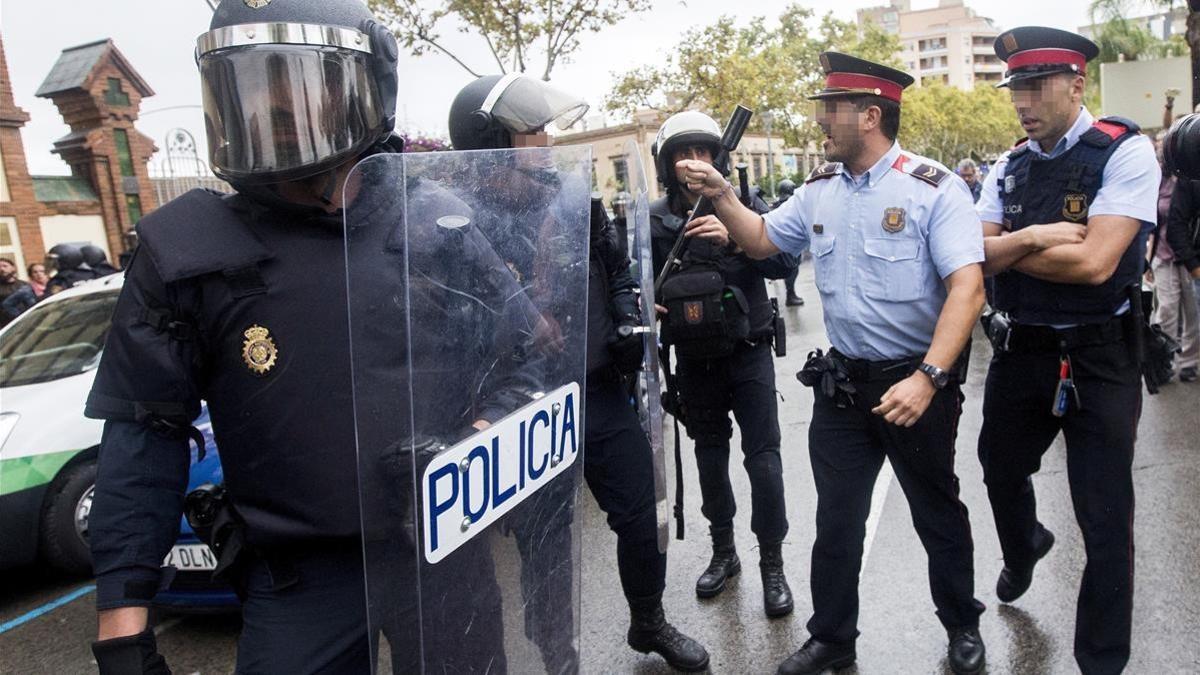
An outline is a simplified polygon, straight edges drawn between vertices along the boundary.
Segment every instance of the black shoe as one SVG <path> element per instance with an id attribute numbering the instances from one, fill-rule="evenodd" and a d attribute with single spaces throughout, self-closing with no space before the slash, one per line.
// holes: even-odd
<path id="1" fill-rule="evenodd" d="M 788 294 L 785 302 L 786 306 L 802 306 L 805 304 L 804 300 L 800 296 L 793 294 Z"/>
<path id="2" fill-rule="evenodd" d="M 1040 531 L 1040 537 L 1034 549 L 1034 557 L 1026 570 L 1014 570 L 1006 566 L 1002 570 L 997 581 L 996 592 L 998 598 L 1001 602 L 1010 603 L 1022 596 L 1028 589 L 1032 581 L 1033 572 L 1037 562 L 1049 552 L 1055 541 L 1053 534 L 1046 528 L 1039 525 Z"/>
<path id="3" fill-rule="evenodd" d="M 848 667 L 854 663 L 856 659 L 855 646 L 853 642 L 844 644 L 825 643 L 810 637 L 801 648 L 782 663 L 777 670 L 777 675 L 818 675 L 828 669 L 838 669 Z"/>
<path id="4" fill-rule="evenodd" d="M 699 672 L 705 670 L 709 663 L 709 655 L 703 646 L 693 639 L 679 632 L 676 628 L 666 621 L 661 602 L 661 593 L 644 598 L 629 598 L 631 613 L 631 623 L 627 636 L 627 641 L 631 648 L 642 653 L 656 653 L 663 657 L 670 667 L 685 672 Z"/>
<path id="5" fill-rule="evenodd" d="M 760 545 L 760 571 L 762 578 L 763 586 L 764 608 L 768 618 L 777 618 L 791 614 L 794 608 L 794 604 L 792 594 L 784 573 L 781 551 L 781 544 L 777 543 L 772 545 Z"/>
<path id="6" fill-rule="evenodd" d="M 1192 382 L 1200 378 L 1197 367 L 1188 367 L 1180 370 L 1179 375 L 1179 380 L 1182 382 Z"/>
<path id="7" fill-rule="evenodd" d="M 952 671 L 957 675 L 976 675 L 982 671 L 986 662 L 986 652 L 984 644 L 977 627 L 949 630 L 948 660 Z"/>
<path id="8" fill-rule="evenodd" d="M 727 579 L 737 576 L 741 570 L 741 565 L 733 543 L 733 527 L 712 527 L 711 532 L 713 543 L 713 554 L 709 565 L 696 582 L 696 595 L 701 598 L 709 598 L 716 597 L 724 590 Z"/>

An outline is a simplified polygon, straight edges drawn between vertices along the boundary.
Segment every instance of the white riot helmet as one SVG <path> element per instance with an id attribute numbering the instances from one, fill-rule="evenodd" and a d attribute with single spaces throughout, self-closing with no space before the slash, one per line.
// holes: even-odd
<path id="1" fill-rule="evenodd" d="M 676 180 L 672 159 L 674 150 L 682 146 L 702 144 L 708 146 L 715 162 L 721 150 L 722 131 L 714 119 L 700 111 L 683 111 L 668 118 L 661 126 L 651 149 L 659 182 L 670 190 L 674 187 Z M 713 165 L 723 175 L 729 174 L 729 165 L 727 157 L 720 165 Z"/>

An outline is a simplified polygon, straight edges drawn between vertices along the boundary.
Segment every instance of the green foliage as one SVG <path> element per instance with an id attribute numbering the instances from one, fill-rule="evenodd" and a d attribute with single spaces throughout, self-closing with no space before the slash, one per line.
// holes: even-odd
<path id="1" fill-rule="evenodd" d="M 448 48 L 440 32 L 447 21 L 458 24 L 454 29 L 459 33 L 477 35 L 485 41 L 500 73 L 526 72 L 535 53 L 545 57 L 540 76 L 547 81 L 555 65 L 570 59 L 580 46 L 579 39 L 582 34 L 597 32 L 631 15 L 648 10 L 651 6 L 650 0 L 443 0 L 438 4 L 409 0 L 368 0 L 368 6 L 393 32 L 402 46 L 417 56 L 432 52 L 442 52 L 474 76 L 493 71 L 491 67 L 474 69 Z"/>
<path id="2" fill-rule="evenodd" d="M 756 17 L 740 28 L 731 16 L 721 17 L 711 24 L 686 31 L 661 65 L 645 66 L 619 75 L 605 105 L 609 111 L 627 115 L 646 107 L 668 114 L 691 108 L 705 110 L 720 120 L 739 103 L 757 111 L 752 126 L 761 131 L 766 110 L 772 113 L 773 133 L 781 134 L 789 145 L 799 145 L 817 136 L 815 128 L 808 120 L 811 106 L 803 96 L 820 88 L 823 79 L 819 63 L 819 53 L 830 49 L 880 62 L 898 65 L 895 55 L 901 50 L 898 40 L 872 24 L 860 32 L 856 24 L 837 20 L 831 14 L 822 17 L 814 31 L 814 12 L 796 3 L 785 8 L 776 27 L 768 28 L 765 17 Z"/>
<path id="3" fill-rule="evenodd" d="M 981 84 L 971 91 L 964 91 L 935 81 L 905 92 L 901 116 L 900 143 L 908 150 L 937 160 L 951 167 L 960 159 L 970 157 L 977 160 L 994 157 L 1012 146 L 1023 134 L 1007 92 L 986 84 Z"/>

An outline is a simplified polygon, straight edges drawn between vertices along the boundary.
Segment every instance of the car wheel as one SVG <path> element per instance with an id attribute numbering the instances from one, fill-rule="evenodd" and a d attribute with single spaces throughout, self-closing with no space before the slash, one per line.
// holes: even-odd
<path id="1" fill-rule="evenodd" d="M 43 555 L 52 566 L 69 573 L 84 575 L 91 573 L 92 565 L 88 536 L 88 525 L 97 472 L 96 461 L 88 461 L 73 466 L 61 472 L 52 483 L 47 494 L 42 520 L 41 541 Z"/>

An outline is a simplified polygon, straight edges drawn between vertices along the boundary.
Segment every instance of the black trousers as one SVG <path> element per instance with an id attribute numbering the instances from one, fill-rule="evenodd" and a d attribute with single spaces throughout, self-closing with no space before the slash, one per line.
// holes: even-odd
<path id="1" fill-rule="evenodd" d="M 687 410 L 687 434 L 694 440 L 702 499 L 702 512 L 713 527 L 730 527 L 736 512 L 736 503 L 728 472 L 732 426 L 729 415 L 732 411 L 740 428 L 745 467 L 751 483 L 751 528 L 761 544 L 781 543 L 788 532 L 780 450 L 780 434 L 773 359 L 770 344 L 742 344 L 727 358 L 702 360 L 678 359 L 678 387 Z"/>
<path id="2" fill-rule="evenodd" d="M 928 555 L 929 584 L 939 620 L 946 628 L 975 627 L 984 608 L 974 597 L 973 546 L 967 509 L 959 498 L 959 481 L 954 471 L 955 443 L 963 396 L 955 384 L 937 392 L 925 414 L 909 429 L 890 424 L 871 412 L 887 388 L 910 373 L 904 372 L 896 379 L 853 383 L 858 390 L 853 404 L 843 408 L 816 389 L 810 437 L 810 455 L 818 497 L 816 521 L 817 535 L 812 554 L 811 585 L 814 611 L 807 628 L 816 639 L 841 644 L 856 640 L 859 608 L 858 584 L 864 546 L 865 529 L 873 487 L 885 456 L 889 461 L 910 506 L 914 527 Z"/>
<path id="3" fill-rule="evenodd" d="M 329 546 L 315 543 L 307 550 L 269 556 L 249 555 L 239 579 L 243 625 L 237 648 L 237 674 L 337 674 L 370 673 L 380 631 L 387 638 L 391 651 L 392 671 L 397 674 L 419 671 L 422 658 L 430 670 L 470 673 L 506 672 L 500 599 L 490 556 L 471 550 L 471 543 L 452 554 L 465 553 L 458 562 L 448 558 L 449 567 L 426 567 L 424 571 L 447 575 L 445 580 L 425 579 L 421 583 L 449 588 L 456 575 L 467 575 L 480 592 L 471 598 L 471 606 L 437 606 L 436 598 L 426 598 L 426 605 L 418 609 L 414 553 L 411 548 L 397 547 L 396 556 L 381 556 L 372 561 L 372 586 L 368 603 L 361 544 Z M 474 646 L 468 650 L 461 649 L 463 643 Z"/>
<path id="4" fill-rule="evenodd" d="M 1050 414 L 1059 376 L 1060 352 L 995 354 L 986 381 L 983 425 L 979 441 L 979 454 L 1006 566 L 1019 569 L 1030 565 L 1035 534 L 1039 527 L 1031 475 L 1039 470 L 1041 458 L 1061 430 L 1066 440 L 1068 477 L 1075 516 L 1081 529 L 1087 558 L 1078 599 L 1074 649 L 1077 662 L 1084 673 L 1119 673 L 1129 659 L 1134 564 L 1132 459 L 1142 397 L 1138 369 L 1125 342 L 1071 349 L 1070 356 L 1081 407 L 1073 406 L 1063 418 Z"/>

